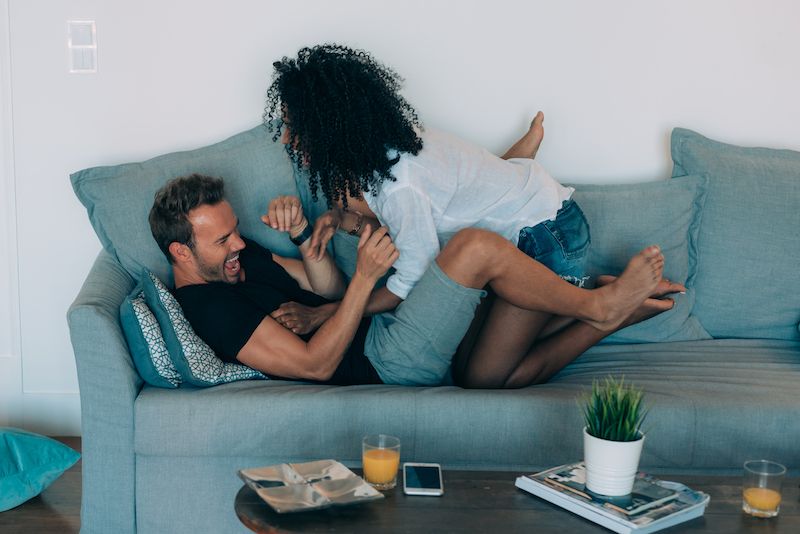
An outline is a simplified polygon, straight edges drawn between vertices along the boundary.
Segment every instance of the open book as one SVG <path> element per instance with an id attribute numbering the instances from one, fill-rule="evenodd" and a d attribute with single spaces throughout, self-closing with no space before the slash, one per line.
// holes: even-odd
<path id="1" fill-rule="evenodd" d="M 333 460 L 321 460 L 311 462 L 288 464 L 279 464 L 257 468 L 238 470 L 237 475 L 278 513 L 294 512 L 321 509 L 336 505 L 349 505 L 384 498 L 383 494 L 379 492 L 342 464 Z"/>
<path id="2" fill-rule="evenodd" d="M 546 500 L 616 532 L 624 534 L 632 533 L 643 534 L 656 531 L 702 516 L 709 501 L 709 495 L 694 491 L 682 484 L 659 480 L 642 473 L 638 474 L 631 494 L 623 497 L 607 497 L 590 492 L 585 486 L 585 468 L 582 462 L 555 467 L 543 472 L 517 477 L 516 486 Z"/>

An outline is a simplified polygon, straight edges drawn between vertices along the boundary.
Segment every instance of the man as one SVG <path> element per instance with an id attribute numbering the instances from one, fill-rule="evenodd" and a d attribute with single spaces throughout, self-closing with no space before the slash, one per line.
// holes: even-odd
<path id="1" fill-rule="evenodd" d="M 332 258 L 312 259 L 309 225 L 296 196 L 273 198 L 263 222 L 289 233 L 304 259 L 281 258 L 238 234 L 238 219 L 225 198 L 223 180 L 199 175 L 170 180 L 156 195 L 149 219 L 153 236 L 172 265 L 176 287 L 175 294 L 191 324 L 222 360 L 241 362 L 270 376 L 340 384 L 375 383 L 438 385 L 446 378 L 454 355 L 470 325 L 487 284 L 499 298 L 525 310 L 542 310 L 582 320 L 547 338 L 552 344 L 543 350 L 531 347 L 496 358 L 489 366 L 467 367 L 460 379 L 465 386 L 496 387 L 519 387 L 544 380 L 610 332 L 589 325 L 619 320 L 615 315 L 626 314 L 625 325 L 671 308 L 673 301 L 648 299 L 638 303 L 636 313 L 626 312 L 639 284 L 660 280 L 664 260 L 658 249 L 647 249 L 636 256 L 617 282 L 593 291 L 576 288 L 529 258 L 500 236 L 484 230 L 467 229 L 454 236 L 395 313 L 361 319 L 374 285 L 399 255 L 384 227 L 374 231 L 366 224 L 359 241 L 356 270 L 347 288 Z M 311 311 L 305 314 L 301 325 L 288 317 L 286 304 L 294 302 Z M 661 283 L 659 294 L 683 289 Z M 512 338 L 519 334 L 502 326 L 502 335 Z M 486 324 L 490 336 L 501 332 Z M 465 354 L 467 363 L 475 354 Z M 337 304 L 325 299 L 341 299 Z"/>

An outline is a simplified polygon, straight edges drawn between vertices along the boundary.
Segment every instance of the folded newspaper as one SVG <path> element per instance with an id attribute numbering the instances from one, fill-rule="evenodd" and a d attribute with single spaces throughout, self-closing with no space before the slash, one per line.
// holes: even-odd
<path id="1" fill-rule="evenodd" d="M 585 488 L 585 468 L 582 462 L 555 467 L 538 473 L 517 477 L 516 486 L 535 495 L 618 533 L 627 534 L 644 534 L 657 531 L 703 515 L 710 498 L 707 494 L 695 491 L 680 483 L 659 480 L 643 473 L 637 474 L 632 494 L 622 497 L 607 497 L 593 493 Z"/>
<path id="2" fill-rule="evenodd" d="M 383 494 L 379 492 L 342 464 L 333 460 L 321 460 L 311 462 L 288 464 L 279 464 L 257 468 L 238 470 L 237 475 L 278 513 L 296 512 L 320 509 L 332 506 L 351 505 L 383 498 Z"/>

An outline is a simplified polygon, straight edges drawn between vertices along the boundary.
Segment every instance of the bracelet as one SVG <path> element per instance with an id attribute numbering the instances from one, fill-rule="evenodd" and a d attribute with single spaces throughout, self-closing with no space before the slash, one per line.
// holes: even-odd
<path id="1" fill-rule="evenodd" d="M 357 215 L 357 220 L 355 226 L 347 233 L 354 236 L 358 235 L 363 225 L 364 215 L 360 212 L 356 210 L 351 211 Z"/>
<path id="2" fill-rule="evenodd" d="M 301 232 L 301 233 L 294 237 L 290 236 L 292 243 L 299 247 L 309 239 L 313 234 L 313 228 L 308 222 L 305 227 Z"/>

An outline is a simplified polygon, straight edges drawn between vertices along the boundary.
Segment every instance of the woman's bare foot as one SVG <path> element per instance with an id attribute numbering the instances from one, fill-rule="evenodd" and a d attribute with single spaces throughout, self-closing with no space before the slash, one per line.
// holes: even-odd
<path id="1" fill-rule="evenodd" d="M 683 294 L 687 291 L 686 287 L 682 284 L 662 278 L 658 283 L 654 291 L 649 296 L 650 298 L 657 299 L 670 294 L 679 293 Z M 598 275 L 596 282 L 598 288 L 609 284 L 613 282 L 617 279 L 617 276 L 609 275 Z"/>
<path id="2" fill-rule="evenodd" d="M 623 273 L 611 283 L 598 288 L 593 292 L 600 298 L 597 302 L 598 306 L 594 317 L 590 317 L 585 321 L 602 331 L 611 331 L 617 329 L 656 289 L 662 278 L 664 259 L 658 246 L 650 246 L 641 251 L 630 260 Z"/>
<path id="3" fill-rule="evenodd" d="M 528 132 L 507 151 L 502 157 L 503 159 L 518 158 L 525 158 L 534 159 L 542 142 L 544 135 L 544 128 L 543 128 L 544 114 L 540 110 L 532 120 Z"/>
<path id="4" fill-rule="evenodd" d="M 663 299 L 647 298 L 640 306 L 619 325 L 618 330 L 638 323 L 644 321 L 671 309 L 674 307 L 674 300 L 670 299 Z"/>

